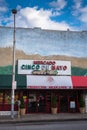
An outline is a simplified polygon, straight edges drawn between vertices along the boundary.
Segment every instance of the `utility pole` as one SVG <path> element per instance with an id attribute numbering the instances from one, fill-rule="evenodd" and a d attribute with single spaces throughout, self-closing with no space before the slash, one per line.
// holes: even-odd
<path id="1" fill-rule="evenodd" d="M 17 10 L 15 8 L 14 10 L 13 8 L 12 13 L 14 16 L 14 25 L 13 38 L 13 55 L 12 59 L 13 57 L 12 61 L 13 59 L 13 64 L 12 77 L 12 87 L 11 100 L 11 116 L 13 120 L 14 118 L 14 98 L 16 86 L 15 75 L 15 47 L 16 39 L 15 34 L 16 30 L 15 23 L 15 15 L 17 14 Z"/>

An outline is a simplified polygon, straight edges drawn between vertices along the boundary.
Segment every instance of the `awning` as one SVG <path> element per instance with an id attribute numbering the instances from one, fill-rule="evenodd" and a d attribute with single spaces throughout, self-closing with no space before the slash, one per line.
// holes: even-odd
<path id="1" fill-rule="evenodd" d="M 41 76 L 33 75 L 27 75 L 27 88 L 32 89 L 72 89 L 72 83 L 71 76 L 43 76 L 39 75 Z"/>
<path id="2" fill-rule="evenodd" d="M 0 89 L 12 89 L 12 75 L 0 75 Z M 17 89 L 26 89 L 26 76 L 24 75 L 16 75 L 16 79 L 15 79 L 17 82 Z"/>
<path id="3" fill-rule="evenodd" d="M 79 88 L 83 89 L 86 88 L 87 90 L 87 76 L 72 76 L 71 79 L 72 77 L 73 88 Z"/>

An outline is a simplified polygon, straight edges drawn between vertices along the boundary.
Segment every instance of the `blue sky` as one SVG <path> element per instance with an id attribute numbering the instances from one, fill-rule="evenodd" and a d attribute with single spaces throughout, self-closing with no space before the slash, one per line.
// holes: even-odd
<path id="1" fill-rule="evenodd" d="M 0 0 L 0 26 L 13 26 L 13 16 L 11 12 L 12 9 L 15 8 L 19 11 L 18 12 L 16 18 L 16 26 L 18 27 L 31 28 L 36 27 L 40 27 L 43 29 L 61 30 L 68 30 L 66 29 L 75 30 L 87 30 L 87 0 Z"/>

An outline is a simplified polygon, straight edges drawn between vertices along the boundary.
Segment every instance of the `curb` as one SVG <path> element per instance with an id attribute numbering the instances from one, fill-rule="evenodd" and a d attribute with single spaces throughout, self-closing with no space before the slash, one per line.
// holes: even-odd
<path id="1" fill-rule="evenodd" d="M 47 120 L 49 119 L 37 120 L 24 120 L 18 119 L 14 120 L 16 119 L 8 120 L 0 120 L 0 124 L 17 124 L 26 123 L 24 124 L 29 123 L 31 123 L 29 124 L 34 123 L 41 123 L 39 124 L 44 123 L 48 122 L 46 123 L 57 122 L 70 121 L 83 121 L 87 120 L 87 118 L 75 118 L 71 119 L 51 119 Z"/>

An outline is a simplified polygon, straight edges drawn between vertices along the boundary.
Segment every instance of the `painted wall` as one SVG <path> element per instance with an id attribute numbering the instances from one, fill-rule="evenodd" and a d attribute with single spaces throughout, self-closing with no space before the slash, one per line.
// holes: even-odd
<path id="1" fill-rule="evenodd" d="M 78 57 L 87 57 L 87 31 L 82 32 L 64 31 L 45 30 L 43 30 L 39 28 L 32 29 L 30 28 L 17 28 L 16 31 L 16 45 L 17 49 L 23 50 L 25 53 L 30 54 L 39 54 L 44 56 L 45 55 L 62 55 Z M 13 42 L 13 28 L 1 27 L 0 28 L 0 47 L 5 47 L 12 46 Z"/>
<path id="2" fill-rule="evenodd" d="M 66 31 L 43 30 L 39 28 L 33 28 L 35 29 L 29 28 L 16 28 L 16 49 L 24 51 L 27 54 L 38 54 L 42 56 L 57 55 L 62 55 L 71 57 L 73 56 L 79 58 L 87 59 L 87 31 L 80 32 Z M 11 47 L 13 46 L 13 28 L 9 27 L 0 27 L 0 48 Z M 8 64 L 8 66 L 0 66 L 0 74 L 11 74 L 12 72 L 12 64 Z M 73 68 L 72 69 L 72 75 L 84 75 L 87 73 L 87 69 Z M 10 58 L 10 62 L 12 57 L 10 54 L 9 54 L 6 55 Z M 0 61 L 2 61 L 3 57 L 1 57 Z M 9 60 L 5 58 L 7 62 Z M 2 53 L 1 51 L 0 54 Z M 78 69 L 79 71 L 76 70 Z M 5 51 L 4 53 L 6 53 Z"/>

